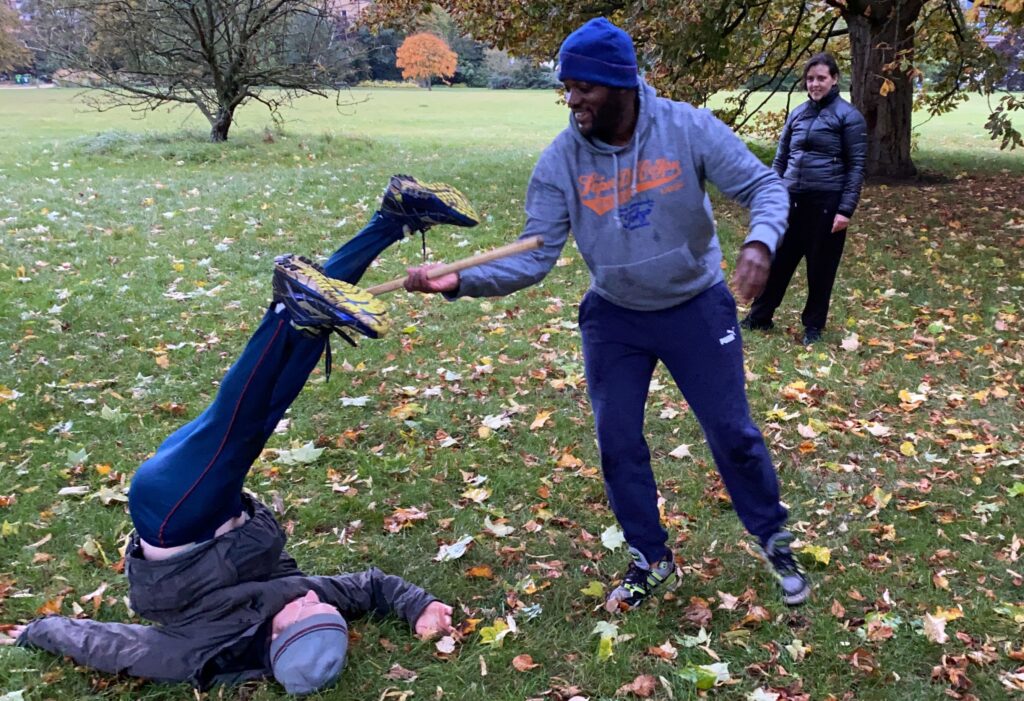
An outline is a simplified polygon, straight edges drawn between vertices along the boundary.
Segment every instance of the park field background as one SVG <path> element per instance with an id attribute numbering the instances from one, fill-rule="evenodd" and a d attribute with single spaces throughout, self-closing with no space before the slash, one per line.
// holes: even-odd
<path id="1" fill-rule="evenodd" d="M 825 341 L 808 351 L 797 343 L 804 281 L 798 276 L 770 334 L 745 337 L 751 411 L 765 433 L 817 593 L 801 610 L 783 608 L 731 509 L 691 413 L 665 373 L 658 370 L 648 404 L 647 428 L 669 532 L 685 576 L 671 595 L 623 618 L 600 611 L 600 595 L 625 569 L 627 557 L 605 503 L 580 357 L 575 309 L 587 286 L 586 268 L 571 245 L 544 283 L 503 299 L 458 301 L 391 294 L 391 336 L 350 348 L 337 338 L 332 378 L 318 371 L 251 474 L 246 486 L 275 508 L 291 535 L 290 550 L 307 572 L 329 574 L 375 566 L 417 582 L 455 606 L 462 633 L 452 653 L 442 653 L 394 620 L 357 621 L 347 671 L 328 699 L 600 699 L 627 698 L 686 699 L 995 699 L 1019 697 L 1024 683 L 1024 579 L 1020 536 L 1024 499 L 1021 301 L 1024 273 L 1024 155 L 1000 150 L 984 134 L 985 103 L 973 101 L 920 127 L 915 159 L 928 175 L 917 184 L 867 186 L 852 227 Z M 168 433 L 203 409 L 266 307 L 273 256 L 286 250 L 324 258 L 369 219 L 391 172 L 451 182 L 474 200 L 483 222 L 475 229 L 436 228 L 426 236 L 431 260 L 449 260 L 507 242 L 519 234 L 526 181 L 539 152 L 567 122 L 554 92 L 354 90 L 348 107 L 309 97 L 287 111 L 279 128 L 257 106 L 243 109 L 227 144 L 207 144 L 205 120 L 182 110 L 145 114 L 87 112 L 68 90 L 0 90 L 0 622 L 14 623 L 48 612 L 130 621 L 119 555 L 131 526 L 123 504 L 131 474 Z M 98 674 L 41 652 L 6 647 L 0 650 L 0 699 L 186 699 L 193 690 Z M 367 285 L 397 276 L 422 257 L 418 236 L 391 248 L 364 278 Z M 744 213 L 717 201 L 720 232 L 729 265 L 742 238 Z M 211 691 L 209 698 L 284 699 L 273 681 Z M 440 546 L 473 536 L 461 558 L 436 562 Z M 712 690 L 705 665 L 729 664 Z"/>

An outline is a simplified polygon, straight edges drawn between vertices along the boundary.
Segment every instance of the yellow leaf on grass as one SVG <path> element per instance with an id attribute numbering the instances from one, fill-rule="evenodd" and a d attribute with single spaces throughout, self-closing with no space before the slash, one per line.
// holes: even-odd
<path id="1" fill-rule="evenodd" d="M 577 468 L 583 466 L 583 461 L 566 451 L 559 459 L 557 465 L 563 468 Z"/>
<path id="2" fill-rule="evenodd" d="M 484 488 L 470 488 L 462 493 L 461 497 L 468 499 L 477 503 L 481 503 L 487 499 L 491 494 L 491 490 Z"/>
<path id="3" fill-rule="evenodd" d="M 900 453 L 908 457 L 916 456 L 917 452 L 913 443 L 909 441 L 903 441 L 900 446 Z"/>
<path id="4" fill-rule="evenodd" d="M 554 410 L 543 410 L 538 412 L 530 426 L 530 430 L 536 430 L 544 426 L 552 415 Z"/>
<path id="5" fill-rule="evenodd" d="M 424 413 L 425 409 L 420 405 L 413 402 L 409 402 L 392 408 L 389 412 L 390 417 L 400 420 L 407 420 Z"/>
<path id="6" fill-rule="evenodd" d="M 603 662 L 606 661 L 613 656 L 613 639 L 610 637 L 602 636 L 599 642 L 597 654 L 598 660 Z"/>
<path id="7" fill-rule="evenodd" d="M 958 608 L 945 608 L 940 606 L 935 609 L 934 617 L 942 619 L 946 621 L 952 621 L 963 617 L 963 611 Z"/>
<path id="8" fill-rule="evenodd" d="M 831 552 L 829 547 L 810 545 L 805 545 L 801 550 L 801 552 L 809 554 L 813 559 L 816 562 L 826 565 L 830 564 Z"/>
<path id="9" fill-rule="evenodd" d="M 489 565 L 478 565 L 470 568 L 466 571 L 466 576 L 472 578 L 478 578 L 493 579 L 494 575 L 492 569 Z"/>

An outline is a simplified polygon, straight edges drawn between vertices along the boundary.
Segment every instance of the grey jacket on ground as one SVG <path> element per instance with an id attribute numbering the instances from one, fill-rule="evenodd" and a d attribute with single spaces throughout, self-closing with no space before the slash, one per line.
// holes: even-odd
<path id="1" fill-rule="evenodd" d="M 780 138 L 773 166 L 791 193 L 824 192 L 842 192 L 837 212 L 851 218 L 857 206 L 863 184 L 867 145 L 867 130 L 866 121 L 858 110 L 840 96 L 838 86 L 834 86 L 828 94 L 817 102 L 809 99 L 795 108 L 788 116 Z"/>
<path id="2" fill-rule="evenodd" d="M 723 280 L 722 257 L 706 183 L 712 183 L 727 196 L 751 210 L 750 232 L 745 242 L 762 242 L 772 254 L 785 230 L 789 204 L 788 194 L 777 174 L 760 162 L 730 128 L 708 111 L 657 96 L 654 89 L 641 80 L 637 126 L 631 143 L 616 147 L 583 137 L 570 114 L 569 124 L 542 153 L 530 179 L 526 199 L 526 223 L 522 236 L 542 235 L 545 244 L 541 248 L 460 272 L 460 288 L 451 297 L 504 295 L 540 281 L 554 266 L 571 230 L 591 275 L 591 289 L 610 302 L 636 311 L 665 309 L 682 303 Z"/>
<path id="3" fill-rule="evenodd" d="M 284 549 L 286 537 L 268 508 L 253 500 L 252 517 L 243 526 L 165 561 L 142 560 L 138 536 L 134 535 L 125 559 L 132 608 L 141 616 L 160 625 L 107 623 L 54 616 L 30 622 L 17 644 L 37 647 L 72 658 L 75 662 L 111 674 L 121 673 L 163 682 L 188 682 L 202 690 L 216 683 L 233 683 L 272 675 L 267 654 L 269 621 L 285 604 L 314 590 L 322 601 L 337 607 L 346 620 L 368 614 L 394 614 L 413 626 L 427 605 L 436 600 L 421 588 L 375 569 L 336 576 L 305 576 Z"/>

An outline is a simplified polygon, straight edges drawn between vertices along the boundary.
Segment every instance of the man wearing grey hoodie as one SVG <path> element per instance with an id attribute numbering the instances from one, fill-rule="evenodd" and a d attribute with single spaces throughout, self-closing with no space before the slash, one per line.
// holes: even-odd
<path id="1" fill-rule="evenodd" d="M 568 126 L 541 155 L 528 184 L 524 237 L 542 235 L 544 247 L 456 274 L 428 279 L 428 266 L 410 269 L 405 288 L 411 291 L 440 292 L 450 298 L 505 295 L 541 281 L 554 266 L 571 230 L 590 272 L 591 286 L 578 308 L 586 377 L 593 411 L 606 490 L 611 507 L 623 529 L 633 560 L 622 582 L 609 596 L 608 610 L 633 609 L 676 574 L 675 561 L 659 518 L 656 486 L 643 433 L 644 407 L 656 362 L 664 363 L 699 421 L 739 518 L 761 547 L 778 580 L 786 605 L 804 603 L 811 589 L 789 546 L 792 537 L 784 528 L 788 515 L 779 498 L 778 480 L 762 436 L 750 417 L 744 383 L 743 358 L 735 302 L 722 274 L 722 256 L 705 182 L 751 210 L 750 230 L 740 250 L 732 282 L 742 298 L 752 299 L 763 290 L 773 255 L 787 224 L 788 193 L 776 174 L 758 160 L 726 125 L 705 110 L 660 97 L 639 76 L 631 37 L 604 18 L 596 18 L 570 34 L 559 51 L 559 74 L 571 114 Z"/>

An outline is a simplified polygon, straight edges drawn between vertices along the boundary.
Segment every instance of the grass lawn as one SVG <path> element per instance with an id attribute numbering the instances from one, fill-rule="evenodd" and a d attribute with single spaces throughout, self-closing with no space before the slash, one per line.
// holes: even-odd
<path id="1" fill-rule="evenodd" d="M 659 370 L 649 398 L 647 429 L 668 526 L 686 576 L 673 594 L 622 619 L 599 611 L 599 592 L 625 571 L 625 548 L 606 549 L 601 536 L 615 523 L 604 497 L 579 351 L 575 309 L 588 284 L 586 268 L 572 247 L 544 283 L 506 298 L 456 302 L 392 293 L 393 334 L 352 349 L 337 340 L 331 381 L 319 369 L 251 474 L 246 487 L 278 508 L 291 537 L 289 549 L 307 571 L 324 575 L 376 566 L 419 583 L 455 606 L 464 633 L 453 654 L 442 654 L 393 620 L 356 621 L 347 671 L 329 699 L 610 699 L 639 675 L 654 675 L 653 699 L 791 699 L 995 699 L 1019 697 L 1024 663 L 1024 565 L 1022 552 L 1024 384 L 1024 156 L 999 151 L 983 134 L 983 104 L 972 103 L 921 128 L 917 161 L 946 179 L 902 187 L 868 186 L 854 221 L 824 342 L 809 352 L 796 342 L 805 283 L 800 272 L 770 334 L 746 337 L 751 409 L 778 464 L 786 503 L 817 587 L 813 601 L 793 612 L 783 607 L 731 509 L 693 416 L 665 373 Z M 123 496 L 133 471 L 171 431 L 203 409 L 266 307 L 273 255 L 289 250 L 323 258 L 368 220 L 390 172 L 455 183 L 474 201 L 485 221 L 476 230 L 434 229 L 427 240 L 432 258 L 449 260 L 507 242 L 519 234 L 526 181 L 539 152 L 565 124 L 566 112 L 551 92 L 356 90 L 359 104 L 341 109 L 316 100 L 301 101 L 278 131 L 258 108 L 244 110 L 227 145 L 204 143 L 205 122 L 196 114 L 158 112 L 139 122 L 122 112 L 92 113 L 74 105 L 71 90 L 0 91 L 0 616 L 10 624 L 50 611 L 111 621 L 130 620 L 119 554 L 131 527 Z M 36 651 L 1 648 L 0 694 L 24 690 L 24 699 L 188 699 L 193 690 L 98 674 Z M 393 247 L 365 277 L 367 286 L 394 277 L 421 258 L 418 238 Z M 743 232 L 743 212 L 720 202 L 720 232 L 730 263 Z M 278 699 L 286 696 L 273 681 L 213 691 L 209 698 Z M 702 664 L 728 663 L 729 679 L 708 692 L 694 685 Z M 396 509 L 417 507 L 429 516 L 393 534 L 383 526 Z M 326 450 L 311 464 L 288 465 L 281 452 L 311 443 Z M 469 535 L 474 541 L 461 559 L 436 563 L 438 548 Z M 600 622 L 617 624 L 611 658 L 598 653 Z M 510 616 L 518 631 L 488 645 L 485 631 Z M 418 674 L 411 682 L 386 678 L 395 663 Z M 518 672 L 511 662 L 526 654 L 538 666 Z M 515 528 L 497 538 L 486 521 Z"/>

